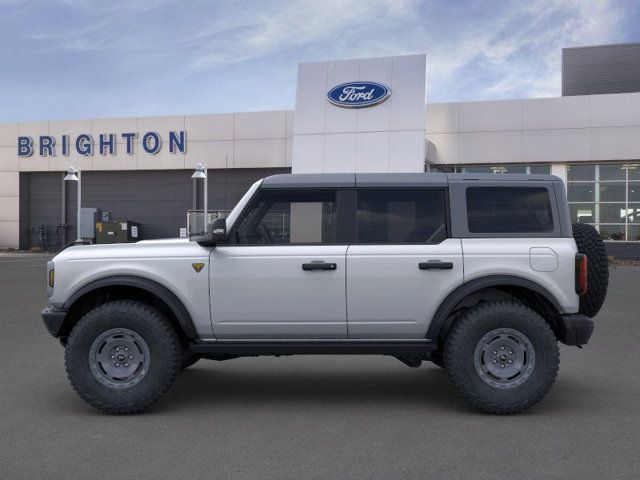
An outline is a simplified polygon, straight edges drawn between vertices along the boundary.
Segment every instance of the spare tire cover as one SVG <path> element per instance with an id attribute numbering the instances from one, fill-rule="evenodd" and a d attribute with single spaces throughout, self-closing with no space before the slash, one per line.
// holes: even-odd
<path id="1" fill-rule="evenodd" d="M 578 223 L 572 224 L 573 236 L 576 242 L 579 253 L 585 254 L 588 258 L 587 262 L 588 286 L 586 294 L 580 296 L 580 305 L 579 312 L 589 317 L 595 316 L 601 308 L 605 299 L 608 287 L 609 272 L 607 255 L 605 245 L 596 229 L 589 225 Z"/>

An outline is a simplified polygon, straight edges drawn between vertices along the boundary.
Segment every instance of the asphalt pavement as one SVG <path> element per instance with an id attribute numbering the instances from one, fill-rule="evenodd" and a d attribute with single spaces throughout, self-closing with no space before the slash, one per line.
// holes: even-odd
<path id="1" fill-rule="evenodd" d="M 583 349 L 562 346 L 560 373 L 553 389 L 541 403 L 523 414 L 503 417 L 477 413 L 467 407 L 449 383 L 444 372 L 429 363 L 412 370 L 391 357 L 310 356 L 246 358 L 223 362 L 201 361 L 179 376 L 169 393 L 150 412 L 135 416 L 108 416 L 89 407 L 71 389 L 64 370 L 62 346 L 46 332 L 38 314 L 45 305 L 45 257 L 24 255 L 0 257 L 0 478 L 91 479 L 359 479 L 597 479 L 639 479 L 640 475 L 640 268 L 612 269 L 609 294 L 590 344 Z"/>

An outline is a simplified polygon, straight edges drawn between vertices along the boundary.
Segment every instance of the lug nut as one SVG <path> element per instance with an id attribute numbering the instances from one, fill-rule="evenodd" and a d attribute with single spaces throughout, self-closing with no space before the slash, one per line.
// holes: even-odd
<path id="1" fill-rule="evenodd" d="M 513 360 L 509 360 L 510 365 L 512 362 L 513 364 Z"/>
<path id="2" fill-rule="evenodd" d="M 497 353 L 496 349 L 495 351 L 494 349 L 493 354 L 496 355 Z"/>
<path id="3" fill-rule="evenodd" d="M 124 366 L 127 367 L 130 365 L 127 363 L 125 363 Z"/>
<path id="4" fill-rule="evenodd" d="M 495 365 L 497 362 L 497 360 L 494 359 L 493 362 Z"/>
<path id="5" fill-rule="evenodd" d="M 115 366 L 118 367 L 121 365 L 118 363 L 116 363 Z"/>
<path id="6" fill-rule="evenodd" d="M 133 359 L 133 355 L 129 355 L 129 359 Z"/>

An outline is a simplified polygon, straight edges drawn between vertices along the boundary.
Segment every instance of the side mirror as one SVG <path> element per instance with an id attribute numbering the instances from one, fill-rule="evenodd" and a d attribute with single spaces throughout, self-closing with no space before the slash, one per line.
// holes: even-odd
<path id="1" fill-rule="evenodd" d="M 226 238 L 227 231 L 226 230 L 226 218 L 216 218 L 212 223 L 208 224 L 207 229 L 207 236 L 209 240 L 213 245 L 223 243 Z"/>
<path id="2" fill-rule="evenodd" d="M 207 225 L 207 231 L 203 234 L 191 237 L 190 240 L 198 243 L 203 246 L 215 246 L 216 244 L 223 243 L 226 237 L 226 218 L 218 218 Z"/>

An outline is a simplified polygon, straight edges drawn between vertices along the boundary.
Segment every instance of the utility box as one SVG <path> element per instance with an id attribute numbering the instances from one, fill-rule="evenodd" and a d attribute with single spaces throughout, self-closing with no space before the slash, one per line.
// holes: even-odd
<path id="1" fill-rule="evenodd" d="M 83 207 L 80 211 L 80 217 L 79 238 L 95 240 L 96 238 L 96 223 L 100 216 L 100 210 L 96 208 L 87 208 Z"/>
<path id="2" fill-rule="evenodd" d="M 120 228 L 119 237 L 118 235 L 119 241 L 123 243 L 136 242 L 141 239 L 141 226 L 139 223 L 130 221 L 116 221 Z"/>
<path id="3" fill-rule="evenodd" d="M 121 243 L 127 243 L 136 242 L 141 239 L 141 224 L 135 222 L 124 220 L 115 220 L 117 221 L 105 222 L 98 222 L 96 225 L 96 243 L 100 244 Z"/>

